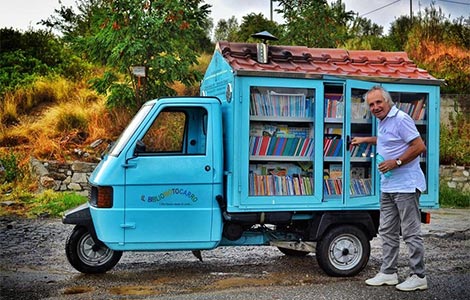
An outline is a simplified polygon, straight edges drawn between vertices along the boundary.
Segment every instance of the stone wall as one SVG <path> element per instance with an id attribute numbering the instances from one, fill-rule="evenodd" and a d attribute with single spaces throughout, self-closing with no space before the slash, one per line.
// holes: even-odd
<path id="1" fill-rule="evenodd" d="M 38 179 L 39 187 L 41 190 L 50 189 L 57 191 L 72 191 L 84 196 L 88 196 L 88 192 L 90 188 L 88 184 L 88 179 L 97 164 L 95 163 L 88 163 L 76 161 L 72 162 L 44 161 L 40 161 L 31 157 L 31 164 L 33 172 L 35 173 Z"/>
<path id="2" fill-rule="evenodd" d="M 440 166 L 440 180 L 442 183 L 446 183 L 449 188 L 453 188 L 457 190 L 465 192 L 470 193 L 470 166 L 465 167 L 463 166 Z"/>
<path id="3" fill-rule="evenodd" d="M 462 114 L 470 118 L 470 95 L 459 95 L 445 94 L 441 95 L 440 104 L 440 122 L 447 125 L 449 124 L 450 118 L 451 116 L 455 117 L 457 113 L 458 114 Z"/>

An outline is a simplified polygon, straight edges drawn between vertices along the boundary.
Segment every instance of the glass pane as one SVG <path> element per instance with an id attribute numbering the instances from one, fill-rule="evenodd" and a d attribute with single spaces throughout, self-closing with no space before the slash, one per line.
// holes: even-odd
<path id="1" fill-rule="evenodd" d="M 314 118 L 314 89 L 296 88 L 250 87 L 250 121 L 249 144 L 249 196 L 257 196 L 313 195 Z"/>

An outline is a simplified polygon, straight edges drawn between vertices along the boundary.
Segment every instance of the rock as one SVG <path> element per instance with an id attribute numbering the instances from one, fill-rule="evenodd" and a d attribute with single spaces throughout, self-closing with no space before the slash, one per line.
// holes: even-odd
<path id="1" fill-rule="evenodd" d="M 45 188 L 54 188 L 56 184 L 55 180 L 52 178 L 48 176 L 41 176 L 40 179 L 40 185 Z"/>

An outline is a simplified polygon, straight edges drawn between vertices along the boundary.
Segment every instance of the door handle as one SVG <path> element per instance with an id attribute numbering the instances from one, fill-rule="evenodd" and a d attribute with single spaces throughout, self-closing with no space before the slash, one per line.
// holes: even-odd
<path id="1" fill-rule="evenodd" d="M 126 168 L 136 168 L 137 166 L 137 164 L 127 163 L 121 165 L 123 166 L 121 167 Z"/>
<path id="2" fill-rule="evenodd" d="M 205 171 L 209 172 L 211 169 L 212 168 L 208 165 L 205 166 Z"/>
<path id="3" fill-rule="evenodd" d="M 346 151 L 349 151 L 350 149 L 350 148 L 352 141 L 351 137 L 348 135 L 346 137 Z"/>

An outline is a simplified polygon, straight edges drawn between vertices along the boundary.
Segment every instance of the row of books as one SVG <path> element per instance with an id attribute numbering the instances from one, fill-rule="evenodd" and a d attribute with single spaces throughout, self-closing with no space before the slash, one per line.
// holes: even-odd
<path id="1" fill-rule="evenodd" d="M 333 94 L 329 93 L 324 95 L 325 107 L 324 117 L 329 118 L 343 118 L 344 112 L 344 106 L 343 95 L 341 94 Z"/>
<path id="2" fill-rule="evenodd" d="M 416 100 L 408 103 L 404 102 L 396 103 L 397 108 L 398 108 L 403 111 L 410 115 L 412 119 L 417 120 L 423 120 L 425 119 L 426 109 L 425 100 L 423 99 L 419 99 L 421 100 Z"/>
<path id="3" fill-rule="evenodd" d="M 254 196 L 272 196 L 279 195 L 277 196 L 300 195 L 313 195 L 313 178 L 310 176 L 302 176 L 298 174 L 282 176 L 276 175 L 260 175 L 250 172 L 249 185 L 249 195 Z"/>
<path id="4" fill-rule="evenodd" d="M 335 136 L 336 137 L 330 137 L 326 136 L 324 139 L 324 148 L 323 150 L 324 156 L 333 157 L 337 157 L 342 156 L 342 147 L 343 141 L 342 139 Z"/>
<path id="5" fill-rule="evenodd" d="M 351 109 L 352 119 L 370 119 L 372 115 L 370 110 L 366 105 L 364 102 L 356 102 L 352 101 L 351 104 Z"/>
<path id="6" fill-rule="evenodd" d="M 324 179 L 340 179 L 343 177 L 342 174 L 342 164 L 340 163 L 332 163 L 327 166 L 329 167 L 324 169 Z M 369 178 L 370 176 L 370 167 L 366 166 L 351 166 L 350 171 L 350 178 L 357 179 Z"/>
<path id="7" fill-rule="evenodd" d="M 373 147 L 371 144 L 365 143 L 361 143 L 363 144 L 355 145 L 351 145 L 350 148 L 350 153 L 351 157 L 371 157 L 374 155 L 373 152 Z"/>
<path id="8" fill-rule="evenodd" d="M 303 94 L 282 94 L 271 91 L 267 93 L 252 93 L 250 101 L 250 115 L 255 116 L 291 117 L 305 118 L 313 116 L 312 106 L 314 100 L 307 97 Z"/>
<path id="9" fill-rule="evenodd" d="M 251 136 L 250 139 L 250 155 L 259 156 L 287 156 L 310 157 L 313 155 L 314 147 L 314 140 L 310 138 L 291 138 L 281 137 L 259 136 Z"/>
<path id="10" fill-rule="evenodd" d="M 260 136 L 283 137 L 287 137 L 291 138 L 294 137 L 303 138 L 312 137 L 313 131 L 311 127 L 298 127 L 290 126 L 286 124 L 282 124 L 270 123 L 268 124 L 255 122 L 251 122 L 250 127 L 250 136 Z"/>
<path id="11" fill-rule="evenodd" d="M 354 196 L 363 195 L 371 195 L 372 191 L 372 182 L 370 178 L 355 179 L 353 178 L 350 183 L 350 195 L 356 195 Z M 341 177 L 336 179 L 324 179 L 324 195 L 343 195 L 342 185 L 342 181 Z"/>

